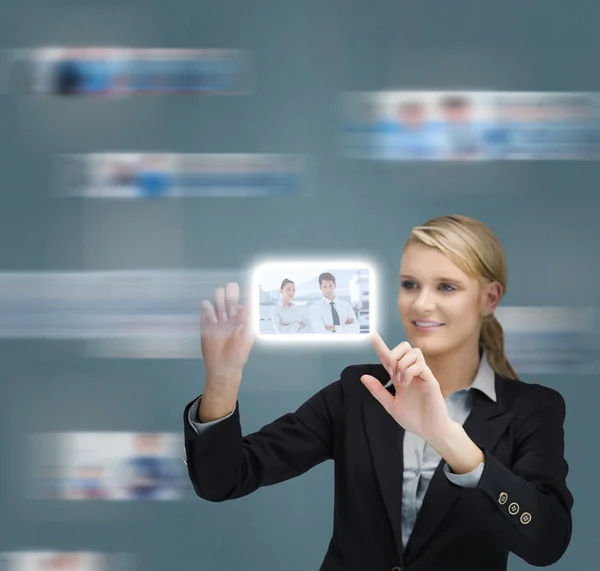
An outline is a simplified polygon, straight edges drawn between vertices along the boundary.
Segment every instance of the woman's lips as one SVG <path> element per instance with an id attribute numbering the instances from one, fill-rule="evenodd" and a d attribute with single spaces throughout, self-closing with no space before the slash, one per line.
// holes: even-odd
<path id="1" fill-rule="evenodd" d="M 444 326 L 444 323 L 438 322 L 430 322 L 412 321 L 413 327 L 419 331 L 426 331 L 439 329 L 440 327 Z"/>

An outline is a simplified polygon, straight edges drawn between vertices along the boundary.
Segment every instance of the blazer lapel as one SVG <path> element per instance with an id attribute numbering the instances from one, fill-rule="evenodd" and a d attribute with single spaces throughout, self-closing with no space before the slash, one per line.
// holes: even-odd
<path id="1" fill-rule="evenodd" d="M 439 463 L 425 495 L 424 500 L 406 548 L 405 557 L 405 564 L 414 558 L 436 530 L 453 505 L 460 496 L 461 488 L 451 483 L 443 472 L 444 462 L 443 458 Z M 463 427 L 472 440 L 481 448 L 485 448 L 491 452 L 509 424 L 513 414 L 504 410 L 498 378 L 496 374 L 496 389 L 497 401 L 495 402 L 479 391 L 474 389 L 474 400 L 471 412 L 463 425 Z"/>
<path id="2" fill-rule="evenodd" d="M 404 468 L 403 457 L 403 447 L 404 429 L 389 415 L 378 401 L 367 392 L 363 404 L 363 420 L 377 479 L 378 481 L 392 529 L 400 559 L 402 561 L 402 511 L 402 477 Z M 389 380 L 389 376 L 382 365 L 380 371 L 369 373 L 377 377 L 384 384 Z M 396 393 L 392 384 L 387 390 L 393 395 Z"/>

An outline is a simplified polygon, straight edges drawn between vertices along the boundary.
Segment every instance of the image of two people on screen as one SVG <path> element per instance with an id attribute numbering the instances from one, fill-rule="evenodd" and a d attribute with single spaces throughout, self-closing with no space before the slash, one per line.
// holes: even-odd
<path id="1" fill-rule="evenodd" d="M 263 301 L 262 306 L 268 309 L 268 316 L 264 315 L 261 320 L 261 332 L 280 334 L 356 334 L 368 332 L 368 312 L 364 308 L 364 300 L 361 301 L 361 290 L 366 286 L 364 277 L 360 271 L 348 276 L 344 275 L 340 281 L 333 273 L 327 272 L 320 273 L 317 279 L 297 283 L 288 277 L 282 280 L 279 289 L 268 292 L 262 290 Z"/>

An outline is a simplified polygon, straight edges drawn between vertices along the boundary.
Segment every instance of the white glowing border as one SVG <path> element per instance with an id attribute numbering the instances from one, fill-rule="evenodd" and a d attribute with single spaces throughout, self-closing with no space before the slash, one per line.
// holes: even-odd
<path id="1" fill-rule="evenodd" d="M 378 304 L 379 298 L 379 291 L 376 271 L 372 262 L 368 262 L 363 259 L 342 259 L 339 254 L 324 258 L 313 258 L 295 259 L 287 258 L 279 260 L 270 259 L 254 266 L 250 287 L 252 298 L 252 325 L 257 338 L 264 342 L 273 343 L 312 345 L 319 345 L 323 342 L 336 345 L 351 343 L 370 342 L 371 333 L 377 329 L 379 312 Z M 366 269 L 369 273 L 369 333 L 363 333 L 336 335 L 320 334 L 288 335 L 266 334 L 260 332 L 260 301 L 258 294 L 261 272 L 268 271 L 312 270 L 316 267 L 324 267 L 328 270 L 343 269 Z"/>

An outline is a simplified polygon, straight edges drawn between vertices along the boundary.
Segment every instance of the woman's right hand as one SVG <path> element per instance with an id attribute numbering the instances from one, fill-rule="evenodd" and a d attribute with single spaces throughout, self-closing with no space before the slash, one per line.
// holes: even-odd
<path id="1" fill-rule="evenodd" d="M 240 291 L 238 283 L 230 282 L 225 288 L 220 287 L 215 290 L 213 306 L 209 300 L 203 300 L 201 304 L 201 347 L 207 375 L 207 383 L 218 383 L 239 382 L 243 368 L 247 361 L 254 342 L 254 336 L 251 320 L 251 308 L 249 296 L 243 306 L 239 304 Z"/>

